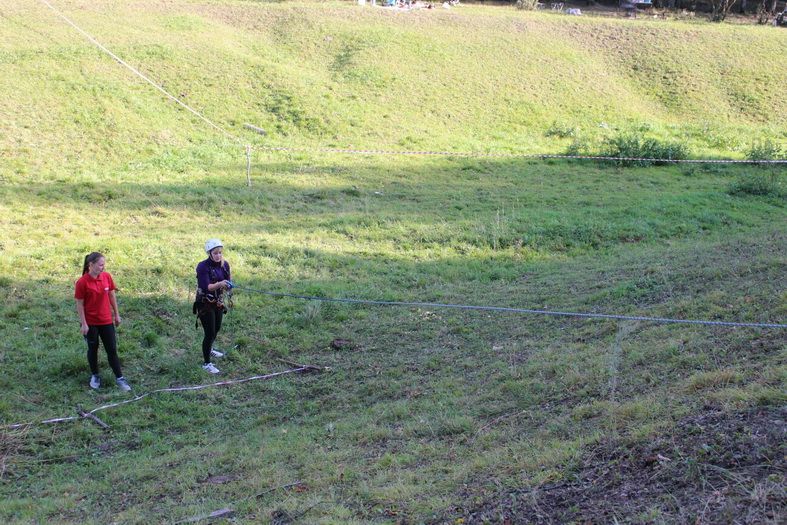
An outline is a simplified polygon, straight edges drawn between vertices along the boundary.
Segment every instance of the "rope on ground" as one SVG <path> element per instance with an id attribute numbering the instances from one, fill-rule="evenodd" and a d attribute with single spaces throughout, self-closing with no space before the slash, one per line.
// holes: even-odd
<path id="1" fill-rule="evenodd" d="M 296 368 L 264 375 L 257 375 L 245 378 L 221 381 L 213 383 L 190 386 L 164 388 L 151 391 L 123 401 L 102 405 L 79 416 L 61 417 L 48 419 L 36 422 L 20 423 L 8 425 L 4 425 L 0 428 L 13 429 L 21 428 L 31 426 L 37 424 L 51 424 L 65 422 L 89 417 L 97 412 L 139 401 L 147 397 L 157 393 L 172 392 L 195 391 L 214 387 L 239 384 L 257 380 L 265 380 L 293 373 L 322 371 L 327 369 L 310 365 L 301 365 Z"/>
<path id="2" fill-rule="evenodd" d="M 761 328 L 787 329 L 787 324 L 771 323 L 755 323 L 671 318 L 621 315 L 615 314 L 589 313 L 493 306 L 424 302 L 373 300 L 321 297 L 267 291 L 237 285 L 233 288 L 276 297 L 286 297 L 307 300 L 340 303 L 393 306 L 443 308 L 518 313 L 555 316 L 642 321 L 661 323 L 687 324 L 715 326 Z"/>

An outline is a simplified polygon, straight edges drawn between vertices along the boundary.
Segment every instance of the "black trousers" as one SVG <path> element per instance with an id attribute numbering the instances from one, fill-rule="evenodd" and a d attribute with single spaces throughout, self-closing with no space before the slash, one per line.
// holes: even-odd
<path id="1" fill-rule="evenodd" d="M 199 318 L 204 330 L 204 337 L 202 343 L 202 350 L 204 363 L 210 363 L 210 352 L 214 342 L 221 327 L 223 316 L 223 308 L 217 308 L 209 305 L 204 311 L 200 313 Z"/>
<path id="2" fill-rule="evenodd" d="M 122 373 L 117 351 L 117 347 L 115 327 L 112 323 L 107 325 L 89 325 L 88 333 L 84 336 L 88 346 L 87 353 L 87 357 L 91 372 L 94 376 L 99 373 L 98 366 L 98 355 L 99 337 L 103 345 L 108 357 L 108 361 L 116 378 L 122 377 Z"/>

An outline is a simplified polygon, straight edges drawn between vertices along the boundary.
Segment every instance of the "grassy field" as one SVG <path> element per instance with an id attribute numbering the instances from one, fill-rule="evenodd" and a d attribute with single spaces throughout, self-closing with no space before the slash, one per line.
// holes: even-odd
<path id="1" fill-rule="evenodd" d="M 787 317 L 787 248 L 784 169 L 714 165 L 629 167 L 582 162 L 254 152 L 251 187 L 246 186 L 244 148 L 216 133 L 103 55 L 38 1 L 0 1 L 0 244 L 7 264 L 0 283 L 7 296 L 0 309 L 0 420 L 5 424 L 46 419 L 129 398 L 111 385 L 93 393 L 73 303 L 73 287 L 86 252 L 101 250 L 120 289 L 120 355 L 135 393 L 206 382 L 191 308 L 195 267 L 206 237 L 221 236 L 239 289 L 218 343 L 230 353 L 218 364 L 227 379 L 290 369 L 283 360 L 330 367 L 330 371 L 179 394 L 160 394 L 98 414 L 112 430 L 81 421 L 0 431 L 0 521 L 11 523 L 165 523 L 232 508 L 237 523 L 374 523 L 593 522 L 782 522 L 785 515 L 785 331 L 577 319 L 426 308 L 371 307 L 271 298 L 250 289 L 318 296 L 473 304 L 665 317 L 783 323 Z M 620 134 L 684 144 L 692 156 L 742 158 L 765 140 L 785 150 L 787 113 L 772 111 L 787 80 L 787 62 L 774 60 L 787 43 L 787 33 L 771 28 L 646 20 L 580 19 L 482 5 L 402 14 L 343 3 L 67 1 L 53 3 L 98 40 L 224 128 L 255 145 L 531 153 L 598 152 Z M 267 129 L 267 137 L 246 134 L 245 121 Z M 104 383 L 112 376 L 102 357 Z"/>

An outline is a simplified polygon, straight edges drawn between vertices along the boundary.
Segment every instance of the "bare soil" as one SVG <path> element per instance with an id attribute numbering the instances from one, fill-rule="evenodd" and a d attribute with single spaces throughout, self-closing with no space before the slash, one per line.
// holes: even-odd
<path id="1" fill-rule="evenodd" d="M 458 507 L 452 518 L 444 523 L 518 523 L 689 523 L 693 524 L 732 523 L 751 524 L 787 522 L 787 461 L 785 457 L 787 407 L 759 407 L 744 412 L 730 413 L 717 411 L 689 417 L 679 422 L 672 435 L 661 436 L 650 442 L 630 445 L 620 441 L 599 444 L 588 450 L 567 480 L 554 484 L 499 493 L 479 505 L 469 508 Z M 464 501 L 472 501 L 480 493 L 469 488 Z"/>

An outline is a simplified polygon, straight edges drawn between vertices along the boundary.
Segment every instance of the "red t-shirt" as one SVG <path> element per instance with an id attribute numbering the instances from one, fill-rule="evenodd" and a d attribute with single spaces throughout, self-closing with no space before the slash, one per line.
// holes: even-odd
<path id="1" fill-rule="evenodd" d="M 106 272 L 102 272 L 97 278 L 93 278 L 89 273 L 85 273 L 75 284 L 75 299 L 83 300 L 86 321 L 88 325 L 103 325 L 112 324 L 113 321 L 109 295 L 111 291 L 117 290 L 110 273 Z"/>

